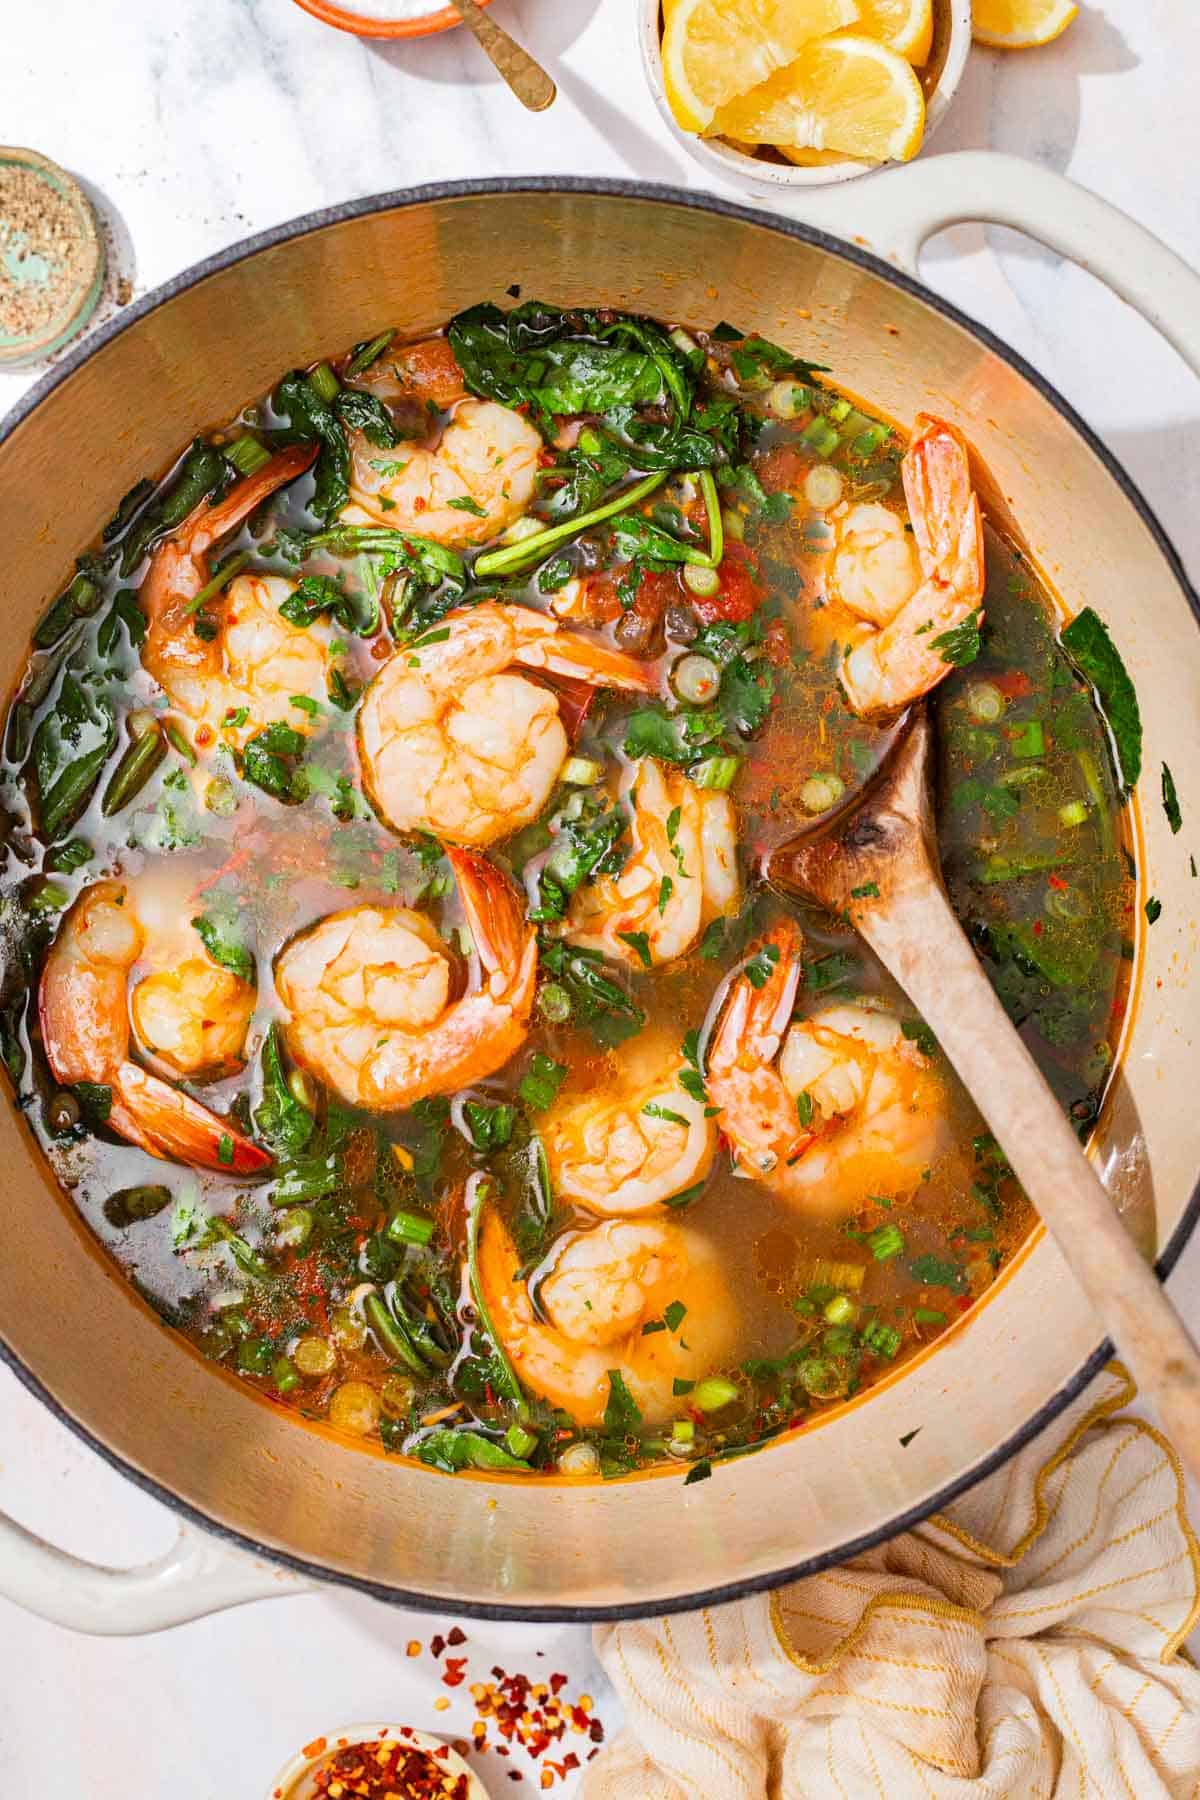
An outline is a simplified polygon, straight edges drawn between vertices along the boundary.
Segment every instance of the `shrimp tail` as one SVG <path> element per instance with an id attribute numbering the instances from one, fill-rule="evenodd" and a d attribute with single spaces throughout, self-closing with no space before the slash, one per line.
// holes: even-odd
<path id="1" fill-rule="evenodd" d="M 160 638 L 181 630 L 187 622 L 187 607 L 208 581 L 207 553 L 213 545 L 243 522 L 262 502 L 303 473 L 318 456 L 320 445 L 304 441 L 276 453 L 262 468 L 236 484 L 220 503 L 202 500 L 172 535 L 158 545 L 139 594 L 139 602 L 153 634 L 142 661 L 153 671 Z"/>
<path id="2" fill-rule="evenodd" d="M 112 1107 L 107 1121 L 111 1128 L 155 1157 L 228 1173 L 249 1175 L 263 1172 L 273 1164 L 270 1154 L 190 1096 L 130 1061 L 122 1062 L 112 1082 Z"/>
<path id="3" fill-rule="evenodd" d="M 756 972 L 769 964 L 769 972 L 761 985 L 754 985 L 744 967 L 731 986 L 713 1041 L 710 1062 L 714 1065 L 764 1066 L 775 1060 L 791 1020 L 801 973 L 802 934 L 791 920 L 777 924 L 752 946 L 746 962 L 755 966 Z"/>
<path id="4" fill-rule="evenodd" d="M 955 427 L 931 414 L 918 414 L 914 434 L 902 465 L 902 480 L 922 571 L 927 579 L 949 586 L 966 598 L 983 594 L 984 553 L 980 507 L 972 486 L 967 442 Z"/>
<path id="5" fill-rule="evenodd" d="M 647 665 L 628 655 L 612 649 L 595 639 L 576 632 L 556 631 L 547 634 L 543 631 L 521 636 L 514 651 L 514 660 L 527 669 L 581 680 L 593 686 L 608 686 L 631 691 L 652 691 L 656 680 Z"/>
<path id="6" fill-rule="evenodd" d="M 195 529 L 189 534 L 186 523 L 178 535 L 189 539 L 192 555 L 202 554 L 246 519 L 254 510 L 279 489 L 296 479 L 316 461 L 320 446 L 314 442 L 302 442 L 287 447 L 273 455 L 262 467 L 236 484 L 224 499 L 215 505 L 205 501 L 193 516 L 197 521 Z"/>
<path id="7" fill-rule="evenodd" d="M 483 855 L 452 847 L 446 852 L 457 881 L 471 935 L 494 998 L 532 995 L 537 959 L 536 938 L 525 922 L 523 901 L 510 881 Z"/>

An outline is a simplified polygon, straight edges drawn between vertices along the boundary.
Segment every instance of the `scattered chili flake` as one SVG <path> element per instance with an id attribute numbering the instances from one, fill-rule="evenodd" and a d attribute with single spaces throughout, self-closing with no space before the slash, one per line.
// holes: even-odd
<path id="1" fill-rule="evenodd" d="M 447 1635 L 447 1643 L 452 1646 L 457 1647 L 467 1641 L 466 1634 L 458 1627 L 456 1626 L 451 1629 Z"/>

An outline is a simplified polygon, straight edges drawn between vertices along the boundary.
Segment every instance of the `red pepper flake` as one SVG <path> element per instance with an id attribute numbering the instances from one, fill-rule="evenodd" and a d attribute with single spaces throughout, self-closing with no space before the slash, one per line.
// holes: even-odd
<path id="1" fill-rule="evenodd" d="M 467 1641 L 466 1635 L 459 1627 L 454 1626 L 447 1635 L 447 1641 L 449 1645 L 457 1647 Z"/>
<path id="2" fill-rule="evenodd" d="M 551 1674 L 549 1678 L 549 1683 L 552 1693 L 556 1696 L 566 1684 L 568 1679 L 566 1675 L 562 1673 L 557 1672 Z"/>
<path id="3" fill-rule="evenodd" d="M 1041 920 L 1034 920 L 1032 927 L 1032 931 L 1035 936 L 1042 936 L 1044 929 L 1043 924 Z"/>
<path id="4" fill-rule="evenodd" d="M 1051 888 L 1057 891 L 1066 891 L 1069 885 L 1065 879 L 1052 871 L 1048 877 L 1048 883 Z"/>
<path id="5" fill-rule="evenodd" d="M 440 1635 L 435 1635 L 430 1642 L 430 1650 L 432 1655 L 436 1658 L 440 1658 L 446 1647 L 446 1640 Z"/>

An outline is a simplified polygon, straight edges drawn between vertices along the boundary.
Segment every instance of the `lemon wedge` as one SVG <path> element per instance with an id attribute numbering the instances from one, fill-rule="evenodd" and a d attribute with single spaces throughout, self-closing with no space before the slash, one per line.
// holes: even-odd
<path id="1" fill-rule="evenodd" d="M 875 38 L 904 57 L 909 63 L 919 67 L 927 62 L 932 48 L 933 28 L 933 13 L 932 0 L 859 0 L 860 14 L 857 31 Z"/>
<path id="2" fill-rule="evenodd" d="M 805 43 L 854 23 L 860 15 L 857 0 L 670 0 L 662 43 L 662 57 L 665 93 L 675 119 L 684 130 L 707 132 L 718 107 L 763 83 L 773 73 L 789 64 Z"/>
<path id="3" fill-rule="evenodd" d="M 1008 49 L 1023 49 L 1044 45 L 1058 37 L 1075 20 L 1079 9 L 1073 0 L 973 0 L 973 35 L 976 41 L 987 46 Z"/>
<path id="4" fill-rule="evenodd" d="M 807 44 L 792 61 L 751 90 L 728 101 L 716 111 L 709 131 L 744 142 L 775 145 L 783 149 L 838 151 L 847 156 L 873 162 L 909 160 L 921 146 L 926 112 L 921 86 L 907 59 L 870 37 L 842 33 Z"/>

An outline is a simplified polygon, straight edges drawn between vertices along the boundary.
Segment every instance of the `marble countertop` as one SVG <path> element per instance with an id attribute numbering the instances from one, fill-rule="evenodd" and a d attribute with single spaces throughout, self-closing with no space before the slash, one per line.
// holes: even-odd
<path id="1" fill-rule="evenodd" d="M 34 8 L 13 8 L 4 25 L 4 137 L 40 149 L 82 177 L 113 226 L 118 270 L 136 294 L 238 238 L 323 205 L 405 185 L 468 176 L 542 173 L 629 176 L 694 187 L 704 179 L 658 118 L 637 69 L 632 0 L 496 0 L 495 12 L 554 70 L 561 97 L 551 112 L 531 121 L 492 76 L 465 33 L 387 46 L 330 31 L 286 0 L 120 0 L 43 0 Z M 86 1791 L 89 1800 L 124 1800 L 131 1790 L 175 1800 L 255 1800 L 284 1756 L 320 1730 L 374 1710 L 438 1730 L 462 1729 L 468 1715 L 434 1712 L 429 1658 L 405 1659 L 405 1642 L 448 1624 L 397 1612 L 343 1591 L 253 1605 L 155 1638 L 109 1643 L 79 1638 L 0 1603 L 0 1761 L 11 1800 Z M 1200 114 L 1192 88 L 1196 32 L 1176 0 L 1089 4 L 1059 44 L 1021 57 L 975 52 L 936 149 L 997 147 L 1067 173 L 1121 206 L 1200 266 L 1200 210 L 1187 172 L 1200 165 Z M 1083 273 L 1013 234 L 959 226 L 932 243 L 922 263 L 926 282 L 1004 336 L 1055 382 L 1122 460 L 1148 497 L 1195 577 L 1200 579 L 1200 384 L 1147 325 Z M 142 1560 L 172 1540 L 173 1519 L 82 1447 L 5 1373 L 0 1373 L 0 1506 L 69 1549 L 118 1565 Z M 467 1626 L 473 1662 L 564 1668 L 612 1720 L 583 1629 Z M 1200 1242 L 1172 1283 L 1194 1318 L 1200 1308 Z M 16 401 L 31 377 L 0 373 L 0 412 Z M 68 1786 L 48 1788 L 42 1776 L 45 1745 L 52 1745 Z"/>

